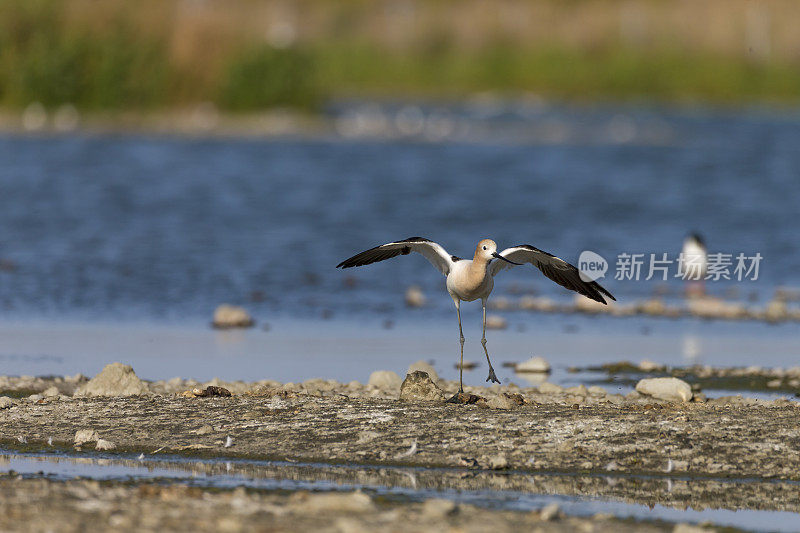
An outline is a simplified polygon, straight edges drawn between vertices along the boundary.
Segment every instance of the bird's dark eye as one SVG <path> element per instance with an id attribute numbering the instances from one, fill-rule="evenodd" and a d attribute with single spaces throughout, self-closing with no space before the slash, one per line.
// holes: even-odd
<path id="1" fill-rule="evenodd" d="M 483 250 L 487 250 L 487 247 L 485 246 L 483 246 Z"/>

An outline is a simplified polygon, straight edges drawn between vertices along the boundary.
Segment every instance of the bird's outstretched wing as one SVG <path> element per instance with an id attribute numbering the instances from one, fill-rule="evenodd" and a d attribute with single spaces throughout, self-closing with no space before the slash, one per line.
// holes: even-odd
<path id="1" fill-rule="evenodd" d="M 459 259 L 451 257 L 442 246 L 428 239 L 420 237 L 412 237 L 410 238 L 381 245 L 362 252 L 341 262 L 336 268 L 348 268 L 366 265 L 395 257 L 399 255 L 406 255 L 412 252 L 420 253 L 438 269 L 443 275 L 448 275 L 454 262 Z"/>
<path id="2" fill-rule="evenodd" d="M 520 245 L 503 250 L 500 255 L 512 261 L 519 263 L 530 263 L 537 267 L 547 277 L 562 286 L 603 304 L 607 304 L 604 296 L 616 301 L 613 295 L 595 281 L 587 282 L 581 279 L 579 270 L 574 266 L 555 256 L 530 245 Z M 504 269 L 515 266 L 505 261 L 495 261 L 489 266 L 492 277 Z"/>

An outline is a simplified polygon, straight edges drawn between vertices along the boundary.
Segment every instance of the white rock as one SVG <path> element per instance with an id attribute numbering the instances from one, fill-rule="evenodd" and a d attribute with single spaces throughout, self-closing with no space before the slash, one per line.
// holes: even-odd
<path id="1" fill-rule="evenodd" d="M 108 365 L 97 375 L 89 381 L 76 389 L 75 396 L 132 396 L 149 394 L 149 390 L 146 384 L 136 376 L 131 366 L 116 362 Z"/>
<path id="2" fill-rule="evenodd" d="M 507 320 L 504 317 L 496 315 L 490 315 L 486 317 L 486 329 L 506 329 L 508 326 Z"/>
<path id="3" fill-rule="evenodd" d="M 255 322 L 244 308 L 227 304 L 222 304 L 215 309 L 212 325 L 217 328 L 244 328 L 253 326 Z"/>
<path id="4" fill-rule="evenodd" d="M 116 444 L 114 442 L 100 438 L 96 441 L 96 450 L 112 450 L 116 448 Z"/>
<path id="5" fill-rule="evenodd" d="M 549 373 L 551 369 L 549 362 L 545 359 L 539 356 L 535 356 L 523 362 L 516 365 L 515 370 L 517 372 L 548 373 Z"/>
<path id="6" fill-rule="evenodd" d="M 1 396 L 3 397 L 0 397 L 0 409 L 4 409 L 12 407 L 14 405 L 14 401 L 9 397 L 5 396 Z"/>
<path id="7" fill-rule="evenodd" d="M 424 294 L 419 286 L 409 286 L 405 293 L 405 302 L 407 306 L 412 307 L 420 307 L 424 306 L 426 302 L 426 298 Z"/>
<path id="8" fill-rule="evenodd" d="M 42 392 L 42 396 L 47 397 L 55 397 L 59 396 L 60 393 L 58 388 L 54 386 L 51 386 Z"/>
<path id="9" fill-rule="evenodd" d="M 74 438 L 74 444 L 77 446 L 87 443 L 94 442 L 98 441 L 99 436 L 96 430 L 92 429 L 83 429 L 77 431 Z"/>
<path id="10" fill-rule="evenodd" d="M 408 367 L 407 374 L 410 374 L 415 371 L 421 371 L 427 373 L 431 380 L 438 383 L 439 379 L 438 374 L 432 365 L 424 361 L 420 360 L 412 364 Z"/>
<path id="11" fill-rule="evenodd" d="M 665 366 L 650 360 L 643 360 L 638 365 L 639 369 L 645 372 L 661 371 L 665 369 Z"/>
<path id="12" fill-rule="evenodd" d="M 613 307 L 590 299 L 577 293 L 574 297 L 575 310 L 579 312 L 589 313 L 592 314 L 611 311 L 609 310 Z"/>
<path id="13" fill-rule="evenodd" d="M 648 378 L 640 380 L 636 386 L 636 391 L 642 394 L 669 401 L 676 401 L 687 402 L 692 399 L 693 394 L 690 385 L 684 381 L 674 377 L 663 377 L 659 378 Z"/>
<path id="14" fill-rule="evenodd" d="M 369 378 L 368 385 L 374 386 L 382 390 L 398 390 L 402 383 L 402 378 L 396 373 L 392 371 L 380 370 L 378 371 L 372 372 Z"/>
<path id="15" fill-rule="evenodd" d="M 785 301 L 780 299 L 774 299 L 768 303 L 765 312 L 766 318 L 769 320 L 781 320 L 786 318 L 787 312 L 787 305 Z"/>

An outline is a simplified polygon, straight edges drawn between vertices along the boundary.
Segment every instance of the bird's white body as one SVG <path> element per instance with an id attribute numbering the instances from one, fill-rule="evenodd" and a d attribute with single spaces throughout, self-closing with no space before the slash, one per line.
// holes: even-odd
<path id="1" fill-rule="evenodd" d="M 529 262 L 540 269 L 544 275 L 562 286 L 605 304 L 604 296 L 615 298 L 595 281 L 587 282 L 580 278 L 578 269 L 557 257 L 529 245 L 521 245 L 506 249 L 498 254 L 496 243 L 489 239 L 483 239 L 477 245 L 472 259 L 462 259 L 451 255 L 440 245 L 428 239 L 415 237 L 400 241 L 392 242 L 369 249 L 341 262 L 337 267 L 346 268 L 365 265 L 413 252 L 420 253 L 446 277 L 446 288 L 452 298 L 457 311 L 461 349 L 461 368 L 463 369 L 463 354 L 464 338 L 461 325 L 460 301 L 471 302 L 481 298 L 483 311 L 483 335 L 481 340 L 489 367 L 488 381 L 501 382 L 496 378 L 486 347 L 486 304 L 494 286 L 493 277 L 503 269 Z M 463 392 L 463 370 L 461 391 Z"/>
<path id="2" fill-rule="evenodd" d="M 706 247 L 702 240 L 696 234 L 692 234 L 684 240 L 682 251 L 682 260 L 680 263 L 680 273 L 684 280 L 699 281 L 704 279 L 706 275 L 708 266 L 707 252 Z"/>
<path id="3" fill-rule="evenodd" d="M 448 292 L 454 300 L 459 300 L 469 302 L 479 299 L 487 299 L 491 293 L 494 287 L 493 276 L 489 273 L 488 262 L 484 265 L 474 264 L 473 260 L 465 260 L 463 259 L 454 263 L 451 270 L 446 279 L 446 286 Z"/>

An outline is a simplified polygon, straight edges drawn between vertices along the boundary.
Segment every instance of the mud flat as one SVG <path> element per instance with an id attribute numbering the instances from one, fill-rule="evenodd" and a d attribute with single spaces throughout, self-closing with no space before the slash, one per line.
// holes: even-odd
<path id="1" fill-rule="evenodd" d="M 83 480 L 56 482 L 43 479 L 19 479 L 0 476 L 0 490 L 5 495 L 0 501 L 0 529 L 7 531 L 51 531 L 76 532 L 110 529 L 116 531 L 287 531 L 356 532 L 367 531 L 442 531 L 453 529 L 469 532 L 489 531 L 504 532 L 531 530 L 544 531 L 612 531 L 622 533 L 630 531 L 658 532 L 674 530 L 672 524 L 623 521 L 604 515 L 585 518 L 563 516 L 556 508 L 530 512 L 492 510 L 435 499 L 422 502 L 401 502 L 377 499 L 360 492 L 315 494 L 304 491 L 292 493 L 250 491 L 243 489 L 212 491 L 185 485 L 141 484 L 114 484 Z"/>
<path id="2" fill-rule="evenodd" d="M 503 388 L 476 390 L 492 397 L 487 405 L 453 405 L 438 401 L 405 401 L 397 399 L 351 395 L 333 388 L 316 394 L 269 387 L 230 397 L 185 397 L 173 394 L 99 398 L 41 397 L 19 401 L 0 411 L 0 439 L 5 446 L 23 450 L 47 449 L 52 445 L 93 451 L 99 438 L 113 446 L 112 452 L 171 453 L 292 461 L 462 468 L 464 472 L 486 470 L 545 472 L 645 474 L 663 476 L 706 476 L 734 478 L 800 480 L 800 405 L 787 401 L 711 401 L 704 403 L 673 403 L 638 397 L 623 399 L 579 395 L 579 391 L 545 394 L 525 389 L 512 393 L 515 400 L 523 399 L 522 406 L 510 401 L 501 408 L 494 408 Z M 90 435 L 76 446 L 76 432 Z"/>
<path id="3" fill-rule="evenodd" d="M 154 382 L 140 381 L 130 367 L 113 363 L 91 381 L 84 377 L 0 377 L 0 481 L 0 531 L 83 531 L 100 526 L 116 530 L 238 531 L 242 530 L 397 531 L 459 530 L 468 531 L 699 531 L 675 521 L 727 520 L 726 526 L 738 525 L 742 509 L 750 513 L 750 528 L 776 516 L 792 522 L 800 506 L 800 404 L 783 399 L 768 401 L 734 397 L 709 399 L 695 392 L 691 401 L 671 402 L 632 392 L 624 397 L 596 386 L 563 388 L 550 383 L 524 388 L 514 386 L 466 387 L 469 404 L 445 403 L 458 384 L 413 371 L 401 388 L 399 376 L 375 372 L 368 385 L 316 379 L 296 384 L 177 380 Z M 553 501 L 584 505 L 562 511 Z M 657 505 L 662 510 L 653 515 L 641 511 Z M 595 497 L 612 503 L 582 503 Z"/>

